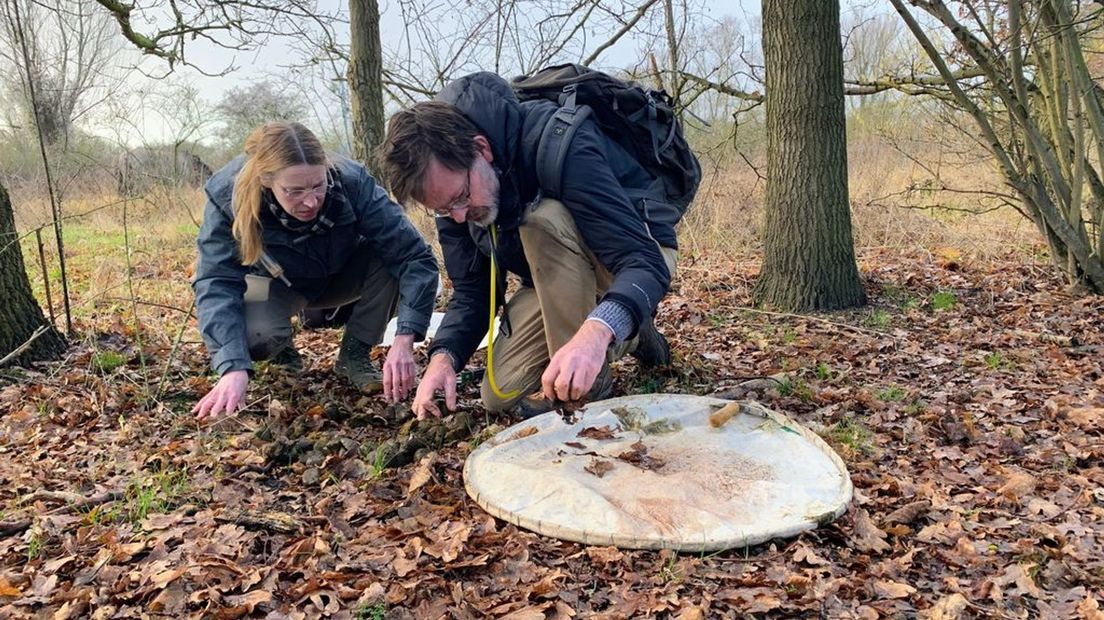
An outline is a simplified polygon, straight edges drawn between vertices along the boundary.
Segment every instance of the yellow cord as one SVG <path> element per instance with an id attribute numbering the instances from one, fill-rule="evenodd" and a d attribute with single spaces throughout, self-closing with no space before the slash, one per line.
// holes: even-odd
<path id="1" fill-rule="evenodd" d="M 495 396 L 504 401 L 512 399 L 519 394 L 521 390 L 514 390 L 504 394 L 498 386 L 494 378 L 493 366 L 494 334 L 494 323 L 496 315 L 496 286 L 497 280 L 495 250 L 497 245 L 495 226 L 492 222 L 489 226 L 492 244 L 491 261 L 490 302 L 490 310 L 488 334 L 487 363 L 487 370 L 488 382 Z"/>

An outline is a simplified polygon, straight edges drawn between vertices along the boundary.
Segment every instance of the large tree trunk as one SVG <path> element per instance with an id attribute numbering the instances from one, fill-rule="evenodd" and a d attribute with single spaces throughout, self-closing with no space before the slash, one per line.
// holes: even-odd
<path id="1" fill-rule="evenodd" d="M 768 156 L 764 236 L 765 255 L 761 274 L 755 288 L 756 302 L 789 311 L 840 309 L 866 303 L 855 260 L 848 197 L 842 51 L 839 32 L 839 0 L 763 0 L 763 35 L 766 70 L 766 117 Z"/>
<path id="2" fill-rule="evenodd" d="M 46 325 L 43 314 L 31 292 L 15 227 L 12 206 L 6 190 L 0 185 L 0 299 L 4 300 L 0 307 L 0 360 L 29 340 L 39 328 Z M 24 364 L 52 357 L 64 350 L 66 344 L 60 335 L 51 325 L 34 340 L 30 346 L 8 363 Z"/>
<path id="3" fill-rule="evenodd" d="M 378 0 L 349 0 L 350 33 L 351 39 L 348 72 L 353 131 L 353 149 L 354 157 L 365 164 L 374 173 L 376 168 L 373 153 L 382 140 L 384 133 L 384 117 L 382 77 L 382 56 L 379 26 Z"/>

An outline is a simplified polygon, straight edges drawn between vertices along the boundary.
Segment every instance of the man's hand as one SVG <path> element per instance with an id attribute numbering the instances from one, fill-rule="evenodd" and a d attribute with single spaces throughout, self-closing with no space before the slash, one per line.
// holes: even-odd
<path id="1" fill-rule="evenodd" d="M 387 355 L 383 368 L 383 375 L 384 397 L 392 403 L 404 400 L 414 385 L 416 370 L 412 352 L 414 339 L 412 334 L 396 335 L 394 341 Z"/>
<path id="2" fill-rule="evenodd" d="M 439 352 L 433 355 L 417 388 L 412 407 L 419 421 L 429 416 L 440 417 L 442 413 L 434 401 L 435 395 L 440 390 L 444 390 L 446 406 L 449 411 L 455 411 L 457 402 L 456 387 L 456 375 L 450 354 Z"/>
<path id="3" fill-rule="evenodd" d="M 607 347 L 613 338 L 613 332 L 600 321 L 586 320 L 570 341 L 556 352 L 542 376 L 542 391 L 545 397 L 553 401 L 572 401 L 580 399 L 591 389 L 605 361 Z"/>
<path id="4" fill-rule="evenodd" d="M 198 420 L 216 416 L 221 412 L 232 413 L 244 404 L 244 397 L 250 376 L 246 370 L 236 370 L 227 372 L 221 377 L 213 389 L 206 394 L 192 409 Z"/>

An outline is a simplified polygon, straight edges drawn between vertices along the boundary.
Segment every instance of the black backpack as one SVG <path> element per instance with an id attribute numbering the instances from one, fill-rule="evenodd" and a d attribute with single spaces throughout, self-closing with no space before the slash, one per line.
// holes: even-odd
<path id="1" fill-rule="evenodd" d="M 551 197 L 559 197 L 563 165 L 571 139 L 582 121 L 592 114 L 604 134 L 616 141 L 657 180 L 649 198 L 663 200 L 676 209 L 675 219 L 679 219 L 692 201 L 701 181 L 701 166 L 686 141 L 670 97 L 665 91 L 648 89 L 578 64 L 564 64 L 545 68 L 531 75 L 514 78 L 511 84 L 520 101 L 543 99 L 555 102 L 561 107 L 544 128 L 537 151 L 537 172 L 542 191 Z"/>

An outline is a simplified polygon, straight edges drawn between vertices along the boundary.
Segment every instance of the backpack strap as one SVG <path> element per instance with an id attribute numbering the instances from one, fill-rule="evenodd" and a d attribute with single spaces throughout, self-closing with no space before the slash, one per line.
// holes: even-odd
<path id="1" fill-rule="evenodd" d="M 538 181 L 543 194 L 553 198 L 561 198 L 563 168 L 569 146 L 580 125 L 592 114 L 592 110 L 588 105 L 576 105 L 576 88 L 573 84 L 565 87 L 560 99 L 561 106 L 547 122 L 542 132 L 537 148 L 536 165 Z"/>

